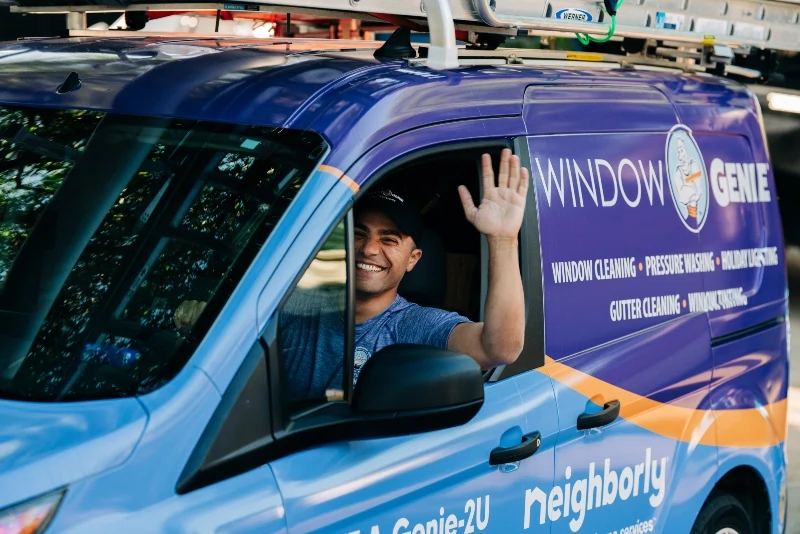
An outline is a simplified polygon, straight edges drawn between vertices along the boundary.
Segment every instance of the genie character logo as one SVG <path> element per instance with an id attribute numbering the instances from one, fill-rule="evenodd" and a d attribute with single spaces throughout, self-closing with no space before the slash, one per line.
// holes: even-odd
<path id="1" fill-rule="evenodd" d="M 666 164 L 669 174 L 669 183 L 675 207 L 683 223 L 690 231 L 697 233 L 701 230 L 706 220 L 709 206 L 709 192 L 708 177 L 702 155 L 690 129 L 681 125 L 677 125 L 669 132 L 666 147 Z"/>

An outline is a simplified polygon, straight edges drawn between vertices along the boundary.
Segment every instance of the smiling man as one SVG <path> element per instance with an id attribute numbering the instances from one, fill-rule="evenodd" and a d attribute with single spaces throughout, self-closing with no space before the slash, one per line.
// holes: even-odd
<path id="1" fill-rule="evenodd" d="M 401 197 L 386 190 L 367 195 L 356 204 L 354 211 L 355 230 L 354 235 L 356 269 L 355 292 L 355 380 L 366 361 L 383 347 L 400 343 L 421 344 L 444 348 L 470 355 L 485 369 L 513 363 L 522 351 L 524 336 L 524 301 L 518 254 L 518 236 L 524 216 L 529 177 L 527 170 L 520 167 L 519 158 L 503 150 L 496 184 L 490 155 L 482 155 L 483 199 L 477 208 L 466 186 L 459 186 L 459 193 L 467 220 L 487 237 L 489 247 L 489 277 L 485 308 L 485 322 L 475 323 L 456 313 L 421 306 L 408 302 L 397 292 L 404 275 L 414 269 L 424 253 L 417 245 L 424 229 L 420 214 Z M 340 389 L 342 382 L 344 331 L 340 300 L 324 290 L 310 293 L 295 292 L 282 317 L 281 338 L 290 385 L 290 395 L 294 398 L 317 397 L 332 389 Z"/>

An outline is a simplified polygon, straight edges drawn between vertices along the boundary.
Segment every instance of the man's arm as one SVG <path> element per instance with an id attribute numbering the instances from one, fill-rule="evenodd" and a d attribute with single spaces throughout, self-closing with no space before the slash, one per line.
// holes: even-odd
<path id="1" fill-rule="evenodd" d="M 490 155 L 484 154 L 482 160 L 482 169 L 484 193 L 480 206 L 476 207 L 469 192 L 463 185 L 459 190 L 466 217 L 480 232 L 487 236 L 489 251 L 489 278 L 485 309 L 485 321 L 481 323 L 463 323 L 454 328 L 448 341 L 448 348 L 472 356 L 485 370 L 515 362 L 523 348 L 525 325 L 524 296 L 519 264 L 518 237 L 525 211 L 526 197 L 529 185 L 529 172 L 520 166 L 519 158 L 506 149 L 501 156 L 498 182 L 496 186 Z"/>

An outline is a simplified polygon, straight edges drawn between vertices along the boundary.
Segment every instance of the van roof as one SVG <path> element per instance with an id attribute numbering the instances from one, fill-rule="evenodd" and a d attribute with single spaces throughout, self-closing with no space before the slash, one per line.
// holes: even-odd
<path id="1" fill-rule="evenodd" d="M 299 41 L 289 46 L 286 39 L 256 40 L 224 39 L 180 39 L 165 37 L 130 37 L 122 38 L 78 38 L 27 40 L 0 45 L 0 103 L 63 108 L 79 108 L 122 113 L 168 116 L 204 120 L 314 129 L 335 142 L 345 116 L 374 114 L 368 131 L 359 132 L 363 137 L 386 136 L 415 127 L 425 109 L 437 115 L 435 122 L 494 115 L 518 115 L 522 110 L 521 93 L 531 83 L 640 84 L 658 87 L 672 102 L 703 103 L 715 101 L 746 107 L 753 105 L 745 87 L 731 80 L 704 75 L 651 71 L 638 68 L 569 66 L 481 65 L 443 71 L 409 66 L 407 61 L 377 61 L 372 54 L 378 44 L 366 42 L 357 45 L 329 41 L 329 46 Z M 82 81 L 81 89 L 57 95 L 56 90 L 72 71 L 77 72 Z"/>

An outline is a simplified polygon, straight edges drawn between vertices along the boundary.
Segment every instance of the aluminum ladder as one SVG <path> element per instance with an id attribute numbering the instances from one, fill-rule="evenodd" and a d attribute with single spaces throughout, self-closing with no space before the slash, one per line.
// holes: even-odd
<path id="1" fill-rule="evenodd" d="M 427 27 L 431 37 L 427 65 L 435 69 L 447 69 L 459 65 L 454 33 L 456 29 L 487 33 L 543 35 L 572 35 L 579 33 L 602 35 L 608 31 L 610 18 L 598 0 L 250 0 L 246 2 L 199 2 L 122 0 L 125 6 L 94 5 L 90 0 L 40 0 L 26 0 L 23 6 L 12 7 L 12 12 L 37 13 L 66 13 L 71 19 L 70 28 L 77 29 L 86 12 L 134 10 L 216 10 L 282 13 L 287 12 L 378 21 L 385 20 Z M 785 51 L 800 51 L 800 0 L 626 0 L 617 13 L 615 38 L 630 38 L 672 43 L 689 48 L 705 48 L 721 45 L 744 51 L 752 48 Z"/>

